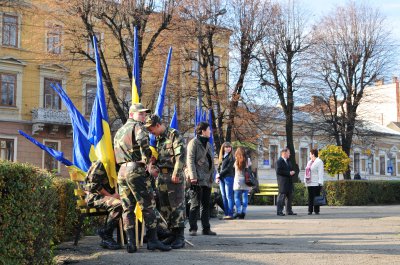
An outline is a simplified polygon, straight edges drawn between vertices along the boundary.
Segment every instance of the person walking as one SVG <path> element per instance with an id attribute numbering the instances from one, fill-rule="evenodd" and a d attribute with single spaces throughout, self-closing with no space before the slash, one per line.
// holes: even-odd
<path id="1" fill-rule="evenodd" d="M 156 164 L 160 172 L 157 179 L 157 185 L 159 193 L 160 212 L 167 222 L 168 229 L 172 230 L 172 235 L 164 240 L 163 243 L 170 244 L 173 249 L 179 249 L 185 247 L 185 241 L 184 232 L 186 216 L 184 182 L 183 168 L 186 161 L 186 156 L 184 143 L 179 131 L 164 125 L 159 116 L 153 114 L 146 119 L 145 126 L 149 132 L 156 136 L 156 145 L 158 156 Z"/>
<path id="2" fill-rule="evenodd" d="M 235 160 L 233 155 L 232 146 L 228 141 L 222 144 L 219 155 L 219 163 L 218 172 L 216 179 L 216 183 L 219 184 L 224 208 L 224 215 L 225 215 L 223 219 L 228 220 L 233 219 L 234 197 L 233 186 L 235 171 L 234 166 Z"/>
<path id="3" fill-rule="evenodd" d="M 248 203 L 248 193 L 251 188 L 245 184 L 245 170 L 249 170 L 249 165 L 247 156 L 244 148 L 240 147 L 235 151 L 235 161 L 234 166 L 235 170 L 234 181 L 234 186 L 233 186 L 235 202 L 236 209 L 236 213 L 234 217 L 240 219 L 244 219 L 246 214 Z"/>
<path id="4" fill-rule="evenodd" d="M 209 141 L 211 131 L 208 123 L 204 122 L 200 122 L 196 127 L 195 131 L 197 136 L 190 141 L 187 148 L 187 169 L 190 181 L 189 196 L 190 202 L 189 221 L 190 227 L 189 231 L 191 236 L 196 236 L 198 228 L 197 223 L 197 218 L 200 212 L 200 216 L 202 227 L 202 235 L 216 235 L 216 233 L 211 230 L 209 221 L 210 217 L 210 207 L 211 187 L 215 170 L 215 166 L 214 164 L 211 145 Z"/>
<path id="5" fill-rule="evenodd" d="M 285 206 L 287 216 L 288 215 L 298 215 L 292 211 L 292 204 L 294 188 L 293 181 L 293 176 L 295 175 L 295 171 L 292 170 L 291 164 L 289 160 L 290 155 L 290 151 L 287 147 L 281 150 L 281 157 L 277 160 L 276 165 L 276 170 L 278 186 L 279 192 L 277 202 L 277 216 L 286 216 L 283 212 L 283 207 Z"/>
<path id="6" fill-rule="evenodd" d="M 166 251 L 171 250 L 171 247 L 163 244 L 157 237 L 157 231 L 156 204 L 153 195 L 150 179 L 145 167 L 152 168 L 151 158 L 152 153 L 149 147 L 149 137 L 147 132 L 143 126 L 146 116 L 150 111 L 143 107 L 142 103 L 136 103 L 131 106 L 129 110 L 129 117 L 127 121 L 117 132 L 114 139 L 114 150 L 116 162 L 120 167 L 118 174 L 118 183 L 122 200 L 124 228 L 127 234 L 127 252 L 132 253 L 137 251 L 134 233 L 134 208 L 137 201 L 141 208 L 147 230 L 147 234 L 148 240 L 146 249 Z"/>
<path id="7" fill-rule="evenodd" d="M 305 174 L 304 179 L 305 186 L 307 187 L 308 193 L 308 215 L 311 215 L 313 212 L 318 215 L 320 212 L 320 206 L 314 206 L 314 199 L 316 196 L 320 196 L 321 191 L 324 183 L 324 165 L 322 160 L 318 156 L 318 149 L 311 149 L 310 154 L 310 160 L 307 165 Z"/>

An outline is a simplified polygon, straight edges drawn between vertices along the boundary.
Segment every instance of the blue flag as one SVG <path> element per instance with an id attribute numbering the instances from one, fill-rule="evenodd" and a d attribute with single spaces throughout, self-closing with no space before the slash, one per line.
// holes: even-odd
<path id="1" fill-rule="evenodd" d="M 65 158 L 63 152 L 58 151 L 44 145 L 20 130 L 18 130 L 19 133 L 34 144 L 46 152 L 57 160 L 64 164 L 64 165 L 69 166 L 73 165 L 72 162 Z"/>
<path id="2" fill-rule="evenodd" d="M 173 116 L 170 123 L 170 127 L 174 129 L 178 130 L 178 125 L 177 112 L 176 105 L 174 105 L 174 111 Z"/>
<path id="3" fill-rule="evenodd" d="M 83 116 L 77 109 L 61 86 L 59 84 L 55 85 L 51 84 L 51 86 L 59 95 L 69 112 L 73 129 L 73 161 L 76 166 L 85 172 L 87 172 L 91 165 L 91 162 L 97 160 L 93 149 L 91 149 L 92 145 L 88 140 L 88 136 L 89 124 Z"/>

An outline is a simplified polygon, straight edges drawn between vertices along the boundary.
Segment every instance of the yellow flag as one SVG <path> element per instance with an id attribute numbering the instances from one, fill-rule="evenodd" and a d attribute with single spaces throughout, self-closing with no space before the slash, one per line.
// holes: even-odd
<path id="1" fill-rule="evenodd" d="M 66 166 L 68 171 L 70 175 L 71 180 L 74 181 L 84 181 L 86 176 L 86 173 L 74 165 L 70 166 Z"/>
<path id="2" fill-rule="evenodd" d="M 136 216 L 137 219 L 141 222 L 143 222 L 143 217 L 141 208 L 138 202 L 137 201 L 136 206 L 134 212 Z"/>
<path id="3" fill-rule="evenodd" d="M 135 78 L 136 77 L 132 76 L 132 104 L 139 103 L 140 103 L 140 101 L 137 87 Z"/>

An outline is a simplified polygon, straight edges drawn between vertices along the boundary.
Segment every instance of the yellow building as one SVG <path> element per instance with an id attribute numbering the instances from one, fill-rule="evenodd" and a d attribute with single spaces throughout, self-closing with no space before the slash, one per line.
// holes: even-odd
<path id="1" fill-rule="evenodd" d="M 46 145 L 63 152 L 67 159 L 72 160 L 72 130 L 68 112 L 58 96 L 49 85 L 52 83 L 60 83 L 82 114 L 89 118 L 96 89 L 95 64 L 87 58 L 71 53 L 71 47 L 78 44 L 89 53 L 94 52 L 87 37 L 77 38 L 85 33 L 84 28 L 79 18 L 70 16 L 57 6 L 58 1 L 43 1 L 33 0 L 23 7 L 0 7 L 0 95 L 0 158 L 14 161 L 27 162 L 67 175 L 65 167 L 18 134 L 17 130 L 22 130 Z M 157 40 L 154 51 L 150 53 L 143 68 L 142 101 L 148 107 L 154 107 L 162 79 L 169 46 L 173 46 L 173 54 L 168 82 L 165 115 L 166 123 L 171 118 L 173 105 L 177 104 L 180 121 L 188 129 L 191 122 L 185 123 L 193 111 L 193 101 L 196 97 L 196 77 L 192 73 L 196 65 L 188 59 L 188 53 L 196 49 L 196 38 L 187 38 L 181 30 L 163 32 Z M 121 51 L 111 33 L 104 27 L 95 28 L 109 64 L 111 77 L 121 103 L 130 97 L 130 84 L 126 68 L 117 54 Z M 222 94 L 226 94 L 229 37 L 230 32 L 226 31 L 220 39 L 216 49 L 216 56 L 221 67 L 218 80 Z M 120 124 L 112 104 L 108 99 L 109 115 L 115 130 Z M 146 32 L 151 33 L 152 24 L 150 22 Z M 145 34 L 144 42 L 149 41 Z"/>

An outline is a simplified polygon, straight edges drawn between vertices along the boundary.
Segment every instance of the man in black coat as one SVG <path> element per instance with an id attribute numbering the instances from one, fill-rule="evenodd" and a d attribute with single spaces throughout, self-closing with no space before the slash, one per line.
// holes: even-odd
<path id="1" fill-rule="evenodd" d="M 276 165 L 277 180 L 279 189 L 279 193 L 277 201 L 277 216 L 286 216 L 283 212 L 283 208 L 285 204 L 285 206 L 287 215 L 298 215 L 292 211 L 292 204 L 294 188 L 292 179 L 295 173 L 292 168 L 290 161 L 288 160 L 290 156 L 290 151 L 287 147 L 281 150 L 281 157 L 277 160 Z"/>

